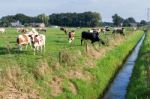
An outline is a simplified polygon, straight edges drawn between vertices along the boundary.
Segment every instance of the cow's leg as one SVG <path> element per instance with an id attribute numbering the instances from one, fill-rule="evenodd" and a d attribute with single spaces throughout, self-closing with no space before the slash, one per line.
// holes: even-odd
<path id="1" fill-rule="evenodd" d="M 105 45 L 105 42 L 101 39 L 100 38 L 100 43 L 103 45 Z"/>
<path id="2" fill-rule="evenodd" d="M 121 33 L 123 34 L 124 37 L 125 35 L 125 33 Z"/>
<path id="3" fill-rule="evenodd" d="M 36 48 L 36 52 L 38 52 L 40 49 L 38 45 Z"/>
<path id="4" fill-rule="evenodd" d="M 31 49 L 32 49 L 32 46 L 33 48 L 31 41 L 29 44 Z"/>
<path id="5" fill-rule="evenodd" d="M 83 39 L 81 39 L 81 47 L 82 45 Z"/>
<path id="6" fill-rule="evenodd" d="M 42 46 L 43 48 L 43 46 L 41 44 L 40 48 L 41 54 L 43 49 Z"/>
<path id="7" fill-rule="evenodd" d="M 71 41 L 73 40 L 69 39 L 69 43 L 73 42 Z"/>
<path id="8" fill-rule="evenodd" d="M 116 35 L 116 31 L 114 29 L 112 33 L 113 35 L 114 37 Z"/>
<path id="9" fill-rule="evenodd" d="M 33 54 L 35 55 L 36 48 L 33 48 L 33 52 L 34 50 Z"/>
<path id="10" fill-rule="evenodd" d="M 22 51 L 22 46 L 19 44 L 18 46 L 20 51 Z"/>
<path id="11" fill-rule="evenodd" d="M 43 44 L 43 49 L 45 53 L 45 44 Z"/>
<path id="12" fill-rule="evenodd" d="M 25 47 L 25 49 L 26 51 L 28 47 L 28 43 Z"/>

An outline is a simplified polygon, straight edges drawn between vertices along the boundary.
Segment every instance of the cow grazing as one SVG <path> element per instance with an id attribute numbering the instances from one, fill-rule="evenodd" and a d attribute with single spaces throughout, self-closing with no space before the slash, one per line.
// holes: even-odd
<path id="1" fill-rule="evenodd" d="M 93 29 L 89 29 L 91 30 L 88 30 L 88 32 L 93 33 Z"/>
<path id="2" fill-rule="evenodd" d="M 21 35 L 20 34 L 17 38 L 17 43 L 19 47 L 19 50 L 22 50 L 22 46 L 25 45 L 27 50 L 27 46 L 30 45 L 31 45 L 31 40 L 29 36 L 30 35 L 24 34 Z"/>
<path id="3" fill-rule="evenodd" d="M 31 39 L 32 46 L 34 50 L 34 54 L 35 56 L 35 52 L 40 50 L 42 53 L 43 48 L 45 51 L 45 38 L 46 40 L 45 35 L 41 34 L 36 35 L 32 34 L 34 35 L 30 35 Z"/>
<path id="4" fill-rule="evenodd" d="M 96 34 L 96 32 L 100 33 L 101 31 L 101 29 L 95 28 L 89 30 L 87 31 L 91 33 L 95 32 Z"/>
<path id="5" fill-rule="evenodd" d="M 30 31 L 26 28 L 16 28 L 17 32 L 21 32 L 22 33 Z"/>
<path id="6" fill-rule="evenodd" d="M 37 28 L 37 31 L 42 32 L 47 32 L 47 29 L 45 28 Z"/>
<path id="7" fill-rule="evenodd" d="M 66 28 L 62 27 L 61 26 L 60 30 L 65 32 L 66 36 L 68 31 Z"/>
<path id="8" fill-rule="evenodd" d="M 75 32 L 76 31 L 72 31 L 68 33 L 68 38 L 70 44 L 74 39 L 75 33 Z"/>
<path id="9" fill-rule="evenodd" d="M 104 28 L 100 29 L 101 34 L 102 33 L 105 33 L 106 32 L 105 28 Z"/>
<path id="10" fill-rule="evenodd" d="M 84 39 L 85 40 L 91 40 L 92 45 L 94 42 L 99 42 L 104 45 L 105 45 L 105 42 L 99 38 L 99 33 L 97 32 L 90 33 L 90 32 L 83 31 L 81 35 L 81 46 Z"/>
<path id="11" fill-rule="evenodd" d="M 109 27 L 106 26 L 106 27 L 100 29 L 101 34 L 102 33 L 105 33 L 109 31 L 110 31 Z"/>
<path id="12" fill-rule="evenodd" d="M 107 26 L 105 26 L 105 31 L 110 31 L 110 28 Z"/>
<path id="13" fill-rule="evenodd" d="M 124 28 L 123 27 L 121 28 L 114 28 L 113 32 L 111 33 L 115 34 L 118 33 L 124 36 L 125 35 L 124 32 Z"/>
<path id="14" fill-rule="evenodd" d="M 3 33 L 1 34 L 5 33 L 5 28 L 0 28 L 0 33 Z"/>

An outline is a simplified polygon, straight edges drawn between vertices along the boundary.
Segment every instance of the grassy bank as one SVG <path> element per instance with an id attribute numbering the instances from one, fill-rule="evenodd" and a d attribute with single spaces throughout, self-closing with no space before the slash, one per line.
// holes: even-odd
<path id="1" fill-rule="evenodd" d="M 69 94 L 68 92 L 62 94 L 58 97 L 56 97 L 60 99 L 62 98 L 66 98 L 68 97 L 72 99 L 95 99 L 101 95 L 103 94 L 103 92 L 108 85 L 111 80 L 112 79 L 114 75 L 120 67 L 122 63 L 125 58 L 134 47 L 137 43 L 141 37 L 143 33 L 142 34 L 140 30 L 140 32 L 136 32 L 136 33 L 129 36 L 120 44 L 116 46 L 116 47 L 112 49 L 107 53 L 106 53 L 104 57 L 95 61 L 96 62 L 95 67 L 91 67 L 92 68 L 86 67 L 84 67 L 84 71 L 87 71 L 90 75 L 91 76 L 90 79 L 86 80 L 80 79 L 75 79 L 73 77 L 71 81 L 75 84 L 75 85 L 78 90 L 78 94 L 76 95 Z M 85 77 L 88 78 L 88 75 Z M 90 66 L 90 64 L 88 65 Z"/>
<path id="2" fill-rule="evenodd" d="M 126 31 L 127 34 L 125 38 L 117 34 L 115 37 L 109 33 L 107 35 L 101 34 L 102 40 L 108 40 L 110 46 L 101 46 L 99 47 L 96 43 L 93 47 L 89 42 L 86 51 L 84 46 L 80 46 L 80 36 L 82 31 L 87 30 L 87 28 L 83 28 L 76 30 L 76 34 L 75 41 L 70 45 L 67 40 L 67 36 L 63 32 L 58 29 L 52 28 L 48 28 L 48 32 L 46 34 L 46 52 L 42 54 L 38 52 L 34 57 L 33 52 L 30 48 L 26 51 L 19 52 L 16 45 L 16 36 L 19 35 L 14 28 L 8 28 L 6 34 L 2 34 L 0 38 L 0 98 L 7 98 L 10 96 L 14 98 L 20 97 L 21 98 L 33 98 L 51 99 L 49 98 L 64 99 L 68 98 L 71 99 L 90 99 L 97 98 L 101 94 L 102 94 L 104 90 L 115 73 L 122 63 L 124 59 L 129 52 L 136 44 L 141 37 L 143 33 L 141 31 L 137 31 L 133 33 L 132 31 Z"/>
<path id="3" fill-rule="evenodd" d="M 132 74 L 131 80 L 128 87 L 128 91 L 126 97 L 127 95 L 127 99 L 149 99 L 150 97 L 150 93 L 149 95 L 150 91 L 150 64 L 149 66 L 150 62 L 150 39 L 149 41 L 150 36 L 149 31 L 146 35 L 146 37 L 144 43 L 141 48 L 139 55 L 139 57 L 136 62 L 136 64 L 133 71 L 133 76 Z"/>

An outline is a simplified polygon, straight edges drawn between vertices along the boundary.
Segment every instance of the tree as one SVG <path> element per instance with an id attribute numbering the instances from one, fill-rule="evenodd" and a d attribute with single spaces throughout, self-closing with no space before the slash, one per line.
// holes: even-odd
<path id="1" fill-rule="evenodd" d="M 7 27 L 12 25 L 10 23 L 14 21 L 15 21 L 14 16 L 5 16 L 7 17 L 2 17 L 0 20 L 0 26 Z"/>
<path id="2" fill-rule="evenodd" d="M 128 17 L 130 18 L 125 19 L 123 23 L 123 27 L 124 26 L 130 27 L 132 23 L 136 23 L 135 19 L 132 17 Z"/>
<path id="3" fill-rule="evenodd" d="M 53 24 L 51 25 L 67 26 L 71 26 L 78 27 L 78 26 L 83 27 L 94 27 L 99 26 L 101 19 L 100 14 L 95 12 L 86 12 L 82 13 L 67 13 L 53 14 L 49 16 L 50 18 L 49 23 Z"/>
<path id="4" fill-rule="evenodd" d="M 66 13 L 54 14 L 47 16 L 45 14 L 41 14 L 35 17 L 28 16 L 20 13 L 12 16 L 6 16 L 1 18 L 0 21 L 0 26 L 5 26 L 3 27 L 8 26 L 6 27 L 11 26 L 11 22 L 19 21 L 25 26 L 29 26 L 31 22 L 32 23 L 45 23 L 46 26 L 50 25 L 48 24 L 63 26 L 84 27 L 95 27 L 100 25 L 101 21 L 101 17 L 99 13 L 93 12 L 85 12 L 83 13 Z"/>
<path id="5" fill-rule="evenodd" d="M 132 26 L 131 25 L 129 20 L 127 19 L 125 19 L 123 23 L 123 26 L 128 27 Z"/>
<path id="6" fill-rule="evenodd" d="M 38 21 L 41 22 L 43 22 L 47 27 L 49 24 L 49 16 L 46 16 L 45 14 L 41 14 L 37 16 Z"/>
<path id="7" fill-rule="evenodd" d="M 112 15 L 113 23 L 115 26 L 121 26 L 122 22 L 123 24 L 124 19 L 121 17 L 117 15 L 119 14 L 115 14 L 113 17 Z"/>
<path id="8" fill-rule="evenodd" d="M 148 23 L 144 20 L 141 20 L 140 25 L 143 26 L 147 24 Z"/>
<path id="9" fill-rule="evenodd" d="M 133 17 L 129 17 L 127 20 L 131 23 L 136 23 L 135 19 Z"/>
<path id="10" fill-rule="evenodd" d="M 32 18 L 23 14 L 19 13 L 20 14 L 16 14 L 14 17 L 14 18 L 17 22 L 18 19 L 23 25 L 27 23 L 30 23 L 31 19 Z"/>

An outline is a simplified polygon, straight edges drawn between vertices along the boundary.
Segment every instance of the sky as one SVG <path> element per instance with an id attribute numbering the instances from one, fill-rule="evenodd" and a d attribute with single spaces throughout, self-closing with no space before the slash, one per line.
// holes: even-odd
<path id="1" fill-rule="evenodd" d="M 31 16 L 36 16 L 39 14 L 44 13 L 48 15 L 52 14 L 53 13 L 77 12 L 81 13 L 82 12 L 91 11 L 100 13 L 101 17 L 102 17 L 102 21 L 109 22 L 113 21 L 112 20 L 112 15 L 114 15 L 116 13 L 120 16 L 124 18 L 133 17 L 138 21 L 143 20 L 147 20 L 147 9 L 150 8 L 150 0 L 0 0 L 0 17 L 10 15 L 14 15 L 18 13 L 22 13 Z"/>

